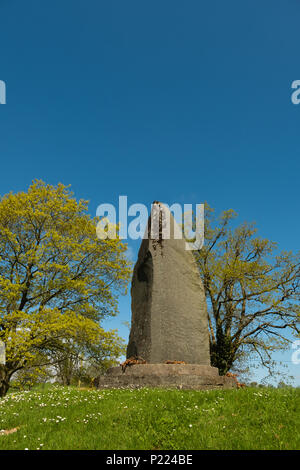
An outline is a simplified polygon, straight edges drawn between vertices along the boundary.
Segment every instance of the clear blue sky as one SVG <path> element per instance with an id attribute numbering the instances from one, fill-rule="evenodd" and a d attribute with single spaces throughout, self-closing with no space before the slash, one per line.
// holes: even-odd
<path id="1" fill-rule="evenodd" d="M 41 178 L 47 182 L 71 184 L 76 196 L 90 200 L 90 213 L 95 216 L 96 207 L 103 202 L 116 203 L 119 195 L 127 194 L 129 203 L 140 202 L 148 205 L 156 199 L 166 202 L 194 203 L 207 201 L 219 211 L 233 207 L 243 220 L 256 221 L 261 235 L 277 241 L 282 249 L 297 250 L 299 238 L 299 187 L 300 107 L 291 103 L 291 82 L 300 78 L 299 47 L 299 21 L 300 5 L 298 0 L 228 1 L 168 0 L 136 1 L 62 0 L 42 1 L 0 0 L 0 78 L 7 84 L 7 105 L 0 105 L 1 194 L 26 189 L 33 178 Z M 127 334 L 121 322 L 130 319 L 130 300 L 128 296 L 120 302 L 121 315 L 109 325 L 119 326 L 122 334 Z M 300 379 L 300 365 L 290 369 Z M 135 257 L 137 244 L 131 245 Z M 290 360 L 290 352 L 283 359 Z"/>

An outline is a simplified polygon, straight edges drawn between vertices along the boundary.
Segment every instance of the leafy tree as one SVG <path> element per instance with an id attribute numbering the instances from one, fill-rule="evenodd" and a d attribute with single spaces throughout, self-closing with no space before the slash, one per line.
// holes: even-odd
<path id="1" fill-rule="evenodd" d="M 224 212 L 216 220 L 212 210 L 207 204 L 205 226 L 205 244 L 201 250 L 195 253 L 196 259 L 204 285 L 208 304 L 208 320 L 210 341 L 211 362 L 223 375 L 236 364 L 256 354 L 263 365 L 272 370 L 271 352 L 288 347 L 290 333 L 299 333 L 299 255 L 294 255 L 290 252 L 285 252 L 275 255 L 276 243 L 257 237 L 255 225 L 246 222 L 233 228 L 233 220 L 237 215 L 232 209 Z"/>
<path id="2" fill-rule="evenodd" d="M 277 387 L 278 388 L 287 388 L 290 386 L 284 382 L 285 381 L 282 381 L 282 380 L 278 382 Z"/>
<path id="3" fill-rule="evenodd" d="M 117 314 L 117 299 L 116 292 L 125 292 L 130 272 L 130 266 L 126 258 L 126 246 L 118 239 L 98 239 L 96 235 L 96 219 L 91 219 L 87 212 L 87 200 L 76 201 L 69 188 L 60 183 L 55 187 L 36 180 L 29 188 L 27 192 L 11 193 L 1 198 L 0 203 L 0 339 L 6 343 L 6 363 L 0 367 L 0 397 L 7 392 L 11 378 L 15 372 L 26 367 L 37 369 L 51 363 L 55 358 L 54 351 L 63 350 L 69 352 L 70 344 L 81 346 L 103 344 L 103 340 L 110 342 L 112 355 L 114 355 L 114 332 L 104 332 L 100 325 L 102 318 Z M 117 351 L 120 344 L 116 344 Z"/>
<path id="4" fill-rule="evenodd" d="M 54 356 L 52 372 L 55 371 L 55 377 L 64 385 L 69 385 L 79 381 L 86 384 L 91 384 L 94 378 L 102 373 L 108 368 L 117 364 L 117 358 L 126 353 L 126 346 L 124 340 L 117 335 L 117 331 L 113 330 L 108 333 L 103 332 L 102 337 L 96 343 L 88 342 L 74 344 L 73 338 L 67 342 L 63 341 L 61 348 L 57 348 L 50 354 Z"/>
<path id="5" fill-rule="evenodd" d="M 249 383 L 249 387 L 257 388 L 259 385 L 256 381 L 253 381 Z"/>

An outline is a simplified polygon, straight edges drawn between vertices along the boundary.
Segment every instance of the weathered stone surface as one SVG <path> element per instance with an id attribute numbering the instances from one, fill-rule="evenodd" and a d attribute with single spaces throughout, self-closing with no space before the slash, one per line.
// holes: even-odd
<path id="1" fill-rule="evenodd" d="M 219 376 L 218 370 L 217 368 L 205 365 L 193 364 L 135 364 L 126 367 L 124 372 L 121 371 L 121 367 L 113 367 L 108 370 L 108 375 L 113 376 L 125 375 L 136 376 L 159 375 L 164 376 L 175 375 L 179 376 L 190 375 L 200 376 L 203 375 L 215 377 Z"/>
<path id="2" fill-rule="evenodd" d="M 120 367 L 114 367 L 109 369 L 106 375 L 97 378 L 93 384 L 98 388 L 132 388 L 151 387 L 202 390 L 204 389 L 237 388 L 234 379 L 218 375 L 218 369 L 210 366 L 195 364 L 174 365 L 160 364 L 129 365 L 123 373 Z"/>
<path id="3" fill-rule="evenodd" d="M 180 230 L 168 208 L 161 203 L 156 203 L 156 214 L 152 219 L 152 228 L 149 219 L 148 230 L 149 238 L 142 241 L 133 274 L 131 291 L 132 301 L 132 323 L 129 341 L 127 349 L 127 357 L 138 356 L 150 363 L 163 363 L 167 360 L 182 361 L 192 364 L 210 365 L 209 344 L 206 303 L 203 286 L 192 252 L 185 249 L 185 240 L 176 238 L 180 234 Z M 170 239 L 163 239 L 163 231 L 168 229 L 168 217 L 170 217 Z M 155 217 L 159 219 L 157 226 L 153 227 Z M 151 231 L 156 233 L 155 237 L 151 239 Z"/>

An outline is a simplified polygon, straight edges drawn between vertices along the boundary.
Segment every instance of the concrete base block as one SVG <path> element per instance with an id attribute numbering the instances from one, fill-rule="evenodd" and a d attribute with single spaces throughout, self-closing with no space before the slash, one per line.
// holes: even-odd
<path id="1" fill-rule="evenodd" d="M 94 384 L 98 389 L 121 388 L 140 388 L 145 387 L 154 388 L 158 387 L 163 388 L 188 389 L 198 390 L 219 389 L 229 389 L 236 388 L 236 383 L 232 377 L 219 376 L 217 368 L 205 365 L 195 364 L 135 364 L 126 367 L 124 373 L 121 367 L 113 367 L 109 369 L 106 374 L 95 379 Z"/>

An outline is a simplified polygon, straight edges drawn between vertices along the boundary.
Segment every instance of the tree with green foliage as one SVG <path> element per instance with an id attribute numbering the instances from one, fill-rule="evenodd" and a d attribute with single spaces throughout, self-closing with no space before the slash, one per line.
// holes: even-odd
<path id="1" fill-rule="evenodd" d="M 104 372 L 110 367 L 118 365 L 117 359 L 122 355 L 126 354 L 126 345 L 124 340 L 119 337 L 116 330 L 112 330 L 109 335 L 103 335 L 97 343 L 88 342 L 74 344 L 74 339 L 69 340 L 68 342 L 64 341 L 61 347 L 52 352 L 53 362 L 54 365 L 50 373 L 54 371 L 56 379 L 63 385 L 69 385 L 80 382 L 91 385 L 96 376 Z"/>
<path id="2" fill-rule="evenodd" d="M 219 218 L 215 219 L 213 210 L 206 204 L 205 227 L 205 243 L 202 249 L 195 253 L 196 259 L 204 285 L 208 304 L 208 321 L 210 340 L 211 363 L 224 375 L 235 365 L 248 358 L 257 355 L 262 364 L 272 370 L 272 352 L 288 347 L 290 334 L 299 334 L 299 255 L 295 255 L 291 252 L 283 252 L 276 255 L 276 244 L 266 239 L 261 238 L 256 235 L 257 230 L 254 225 L 246 222 L 234 227 L 234 219 L 237 214 L 232 210 L 224 211 Z"/>
<path id="3" fill-rule="evenodd" d="M 6 359 L 5 364 L 0 365 L 0 396 L 4 396 L 8 389 L 12 375 L 26 367 L 36 371 L 52 362 L 57 351 L 65 352 L 62 357 L 77 349 L 89 347 L 96 349 L 102 344 L 108 356 L 114 357 L 120 353 L 120 342 L 113 332 L 105 332 L 99 324 L 104 317 L 117 314 L 117 293 L 125 293 L 131 270 L 131 266 L 126 257 L 127 246 L 118 239 L 98 239 L 96 235 L 97 220 L 91 218 L 87 212 L 87 201 L 75 199 L 69 188 L 60 183 L 56 187 L 35 180 L 26 192 L 10 193 L 1 198 L 0 203 L 0 339 L 6 344 Z"/>

